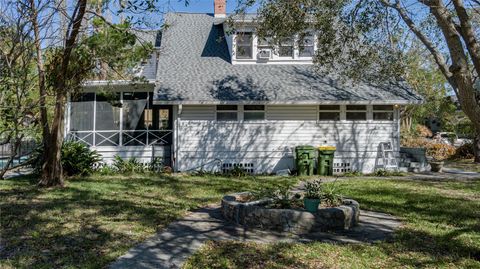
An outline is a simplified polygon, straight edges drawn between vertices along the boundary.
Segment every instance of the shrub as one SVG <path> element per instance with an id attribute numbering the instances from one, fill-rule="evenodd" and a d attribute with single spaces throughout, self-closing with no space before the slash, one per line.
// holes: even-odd
<path id="1" fill-rule="evenodd" d="M 130 158 L 125 160 L 120 157 L 120 156 L 116 155 L 113 162 L 113 166 L 117 173 L 124 174 L 140 173 L 144 173 L 146 169 L 144 168 L 146 167 L 135 158 Z"/>
<path id="2" fill-rule="evenodd" d="M 431 142 L 432 141 L 422 137 L 417 137 L 407 136 L 401 138 L 401 145 L 405 147 L 418 148 L 426 148 Z"/>
<path id="3" fill-rule="evenodd" d="M 164 172 L 164 168 L 165 168 L 163 161 L 163 158 L 159 157 L 155 157 L 157 158 L 153 158 L 151 162 L 148 165 L 148 170 L 152 172 L 158 172 L 156 173 Z"/>
<path id="4" fill-rule="evenodd" d="M 469 159 L 474 158 L 474 147 L 473 143 L 466 143 L 461 146 L 457 148 L 455 153 L 454 158 L 459 159 Z"/>
<path id="5" fill-rule="evenodd" d="M 359 177 L 363 175 L 362 172 L 358 171 L 348 171 L 344 173 L 343 176 L 346 177 Z"/>
<path id="6" fill-rule="evenodd" d="M 456 149 L 455 147 L 447 144 L 439 143 L 430 143 L 426 148 L 427 157 L 428 156 L 432 158 L 436 161 L 443 161 L 452 157 L 455 155 Z"/>
<path id="7" fill-rule="evenodd" d="M 432 137 L 433 135 L 432 131 L 426 126 L 425 125 L 417 124 L 415 128 L 415 132 L 418 136 L 423 137 Z"/>
<path id="8" fill-rule="evenodd" d="M 399 171 L 394 171 L 383 169 L 378 169 L 371 175 L 378 177 L 382 177 L 399 176 L 405 176 L 405 174 Z"/>
<path id="9" fill-rule="evenodd" d="M 90 150 L 86 145 L 80 142 L 74 141 L 66 141 L 63 145 L 61 155 L 62 153 L 61 161 L 63 169 L 65 174 L 69 176 L 78 175 L 86 175 L 90 174 L 94 171 L 94 167 L 101 159 L 99 154 L 95 151 Z"/>
<path id="10" fill-rule="evenodd" d="M 234 177 L 240 178 L 248 176 L 249 174 L 246 170 L 238 166 L 234 166 L 233 169 L 229 170 L 225 173 L 225 176 Z"/>
<path id="11" fill-rule="evenodd" d="M 120 156 L 116 155 L 113 160 L 113 167 L 116 169 L 117 173 L 124 174 L 144 173 L 146 169 L 144 165 L 139 161 L 135 158 L 130 158 L 125 160 L 120 157 Z"/>
<path id="12" fill-rule="evenodd" d="M 113 167 L 105 164 L 103 164 L 95 170 L 95 172 L 101 175 L 113 175 L 117 174 L 117 170 Z"/>

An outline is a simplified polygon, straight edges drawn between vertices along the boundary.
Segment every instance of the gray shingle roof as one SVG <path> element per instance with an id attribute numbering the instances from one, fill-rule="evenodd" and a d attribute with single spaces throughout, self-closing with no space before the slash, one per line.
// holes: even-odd
<path id="1" fill-rule="evenodd" d="M 161 104 L 182 104 L 251 103 L 270 103 L 287 104 L 298 103 L 311 104 L 340 102 L 347 103 L 390 103 L 394 104 L 417 103 L 423 100 L 404 83 L 400 83 L 384 85 L 373 85 L 365 83 L 344 83 L 329 77 L 321 76 L 315 72 L 313 65 L 258 64 L 238 65 L 231 65 L 227 44 L 223 38 L 223 26 L 210 14 L 171 13 L 166 15 L 165 20 L 168 26 L 162 32 L 162 42 L 158 64 L 156 93 L 154 102 Z"/>

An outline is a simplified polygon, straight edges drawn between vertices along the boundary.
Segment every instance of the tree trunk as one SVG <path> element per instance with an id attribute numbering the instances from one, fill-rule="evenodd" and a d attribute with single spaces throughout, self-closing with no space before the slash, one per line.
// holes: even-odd
<path id="1" fill-rule="evenodd" d="M 63 171 L 61 161 L 61 149 L 64 138 L 64 118 L 66 97 L 64 92 L 59 90 L 56 97 L 57 102 L 56 102 L 54 115 L 49 139 L 48 143 L 49 147 L 44 149 L 44 163 L 42 169 L 42 176 L 39 185 L 47 187 L 61 185 L 59 186 L 64 186 Z"/>
<path id="2" fill-rule="evenodd" d="M 480 163 L 480 131 L 477 131 L 473 142 L 474 154 L 474 162 L 476 163 Z"/>

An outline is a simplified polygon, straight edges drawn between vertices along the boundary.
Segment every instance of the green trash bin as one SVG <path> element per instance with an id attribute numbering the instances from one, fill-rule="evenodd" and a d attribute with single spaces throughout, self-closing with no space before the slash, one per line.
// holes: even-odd
<path id="1" fill-rule="evenodd" d="M 315 161 L 315 148 L 312 146 L 304 145 L 302 146 L 297 146 L 295 149 L 295 154 L 296 165 L 299 177 L 300 176 L 313 175 Z"/>
<path id="2" fill-rule="evenodd" d="M 323 176 L 332 176 L 333 174 L 333 170 L 334 154 L 336 150 L 336 148 L 332 146 L 322 146 L 318 148 L 318 157 L 317 170 L 317 174 Z"/>

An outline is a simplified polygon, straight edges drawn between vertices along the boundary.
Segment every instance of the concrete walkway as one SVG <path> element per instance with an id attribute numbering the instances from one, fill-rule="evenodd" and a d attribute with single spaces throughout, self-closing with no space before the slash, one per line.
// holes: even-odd
<path id="1" fill-rule="evenodd" d="M 387 239 L 400 224 L 399 220 L 389 215 L 381 213 L 366 211 L 361 211 L 360 223 L 356 228 L 348 232 L 336 233 L 315 233 L 304 236 L 289 235 L 268 231 L 246 229 L 223 222 L 219 207 L 212 207 L 202 209 L 191 213 L 184 218 L 170 224 L 165 230 L 130 250 L 109 267 L 114 269 L 123 268 L 180 268 L 186 259 L 202 246 L 208 240 L 225 240 L 248 241 L 265 243 L 282 242 L 303 242 L 318 241 L 348 243 L 373 242 Z"/>

